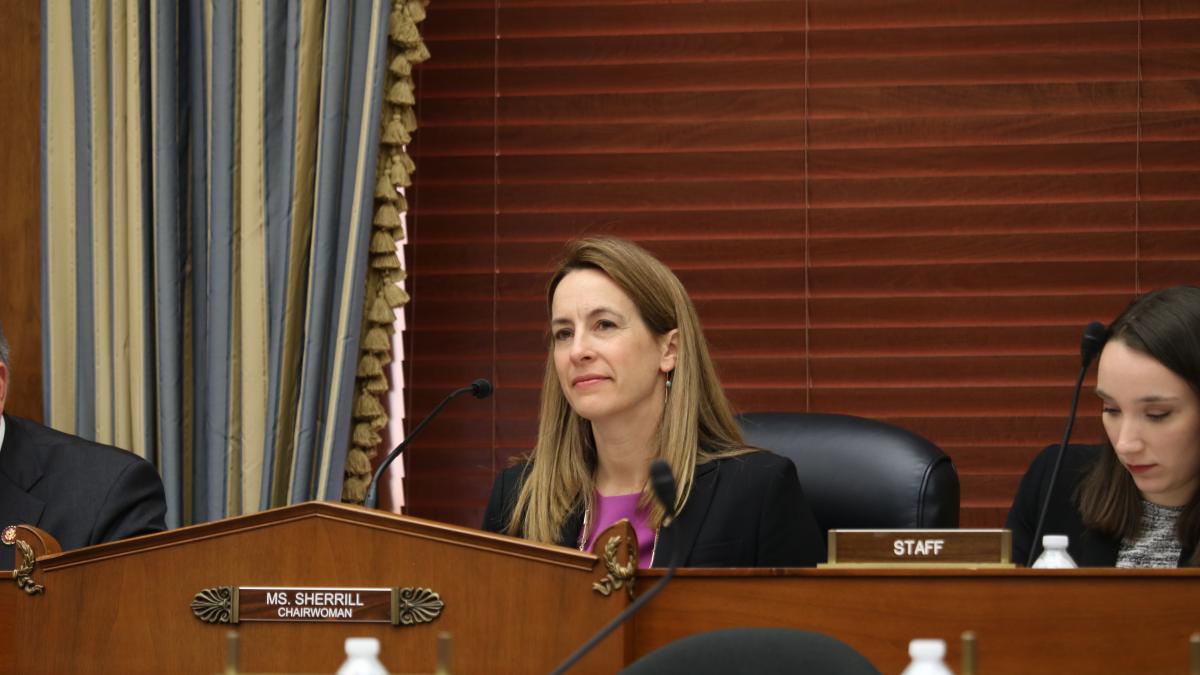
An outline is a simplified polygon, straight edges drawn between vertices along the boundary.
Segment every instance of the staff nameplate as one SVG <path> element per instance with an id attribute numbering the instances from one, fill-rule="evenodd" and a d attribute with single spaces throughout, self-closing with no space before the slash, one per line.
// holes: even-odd
<path id="1" fill-rule="evenodd" d="M 1006 529 L 957 529 L 949 530 L 912 529 L 908 530 L 831 530 L 828 534 L 828 567 L 1013 567 L 1011 560 L 1011 531 Z"/>

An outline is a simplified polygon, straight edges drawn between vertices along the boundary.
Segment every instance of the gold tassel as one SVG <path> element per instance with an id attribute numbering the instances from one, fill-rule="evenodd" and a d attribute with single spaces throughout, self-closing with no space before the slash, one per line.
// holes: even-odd
<path id="1" fill-rule="evenodd" d="M 389 305 L 395 308 L 401 307 L 409 302 L 410 297 L 403 288 L 390 283 L 383 285 L 383 292 Z"/>
<path id="2" fill-rule="evenodd" d="M 386 367 L 393 360 L 390 352 L 379 352 L 378 358 L 382 366 Z M 374 380 L 367 380 L 366 389 L 370 390 Z"/>
<path id="3" fill-rule="evenodd" d="M 399 212 L 407 212 L 409 208 L 407 200 L 404 194 L 400 193 L 397 193 L 397 198 L 392 206 Z M 397 221 L 393 229 L 398 228 L 402 226 L 397 215 Z"/>
<path id="4" fill-rule="evenodd" d="M 391 231 L 391 235 L 394 241 L 398 243 L 404 240 L 406 236 L 404 226 L 399 227 L 395 228 Z"/>
<path id="5" fill-rule="evenodd" d="M 397 188 L 397 195 L 400 191 L 399 188 L 409 187 L 412 185 L 411 174 L 411 170 L 410 172 L 402 161 L 399 164 L 402 170 L 397 172 L 399 179 L 395 184 Z"/>
<path id="6" fill-rule="evenodd" d="M 396 254 L 393 252 L 387 254 L 371 256 L 371 268 L 377 270 L 391 270 L 400 268 L 400 263 Z"/>
<path id="7" fill-rule="evenodd" d="M 399 145 L 406 145 L 412 142 L 412 137 L 408 130 L 404 128 L 403 123 L 398 123 L 399 135 Z"/>
<path id="8" fill-rule="evenodd" d="M 414 160 L 405 152 L 403 153 L 399 153 L 399 160 L 410 174 L 416 172 L 416 166 Z"/>
<path id="9" fill-rule="evenodd" d="M 394 311 L 388 305 L 383 298 L 376 296 L 372 301 L 368 316 L 368 320 L 381 325 L 394 323 L 395 319 Z"/>
<path id="10" fill-rule="evenodd" d="M 356 475 L 371 475 L 372 473 L 370 460 L 364 450 L 357 448 L 352 448 L 347 452 L 346 461 L 346 471 Z"/>
<path id="11" fill-rule="evenodd" d="M 370 354 L 365 354 L 361 356 L 357 369 L 356 376 L 360 378 L 368 378 L 377 376 L 382 374 L 382 367 L 377 357 Z"/>
<path id="12" fill-rule="evenodd" d="M 372 223 L 377 226 L 390 229 L 399 226 L 401 223 L 399 213 L 396 206 L 389 202 L 384 202 L 377 210 Z"/>
<path id="13" fill-rule="evenodd" d="M 359 420 L 377 420 L 379 416 L 383 416 L 385 421 L 383 426 L 386 426 L 386 412 L 380 404 L 378 400 L 375 396 L 360 392 L 356 397 L 354 413 L 354 419 Z M 380 429 L 383 427 L 376 427 L 373 422 L 372 428 Z"/>
<path id="14" fill-rule="evenodd" d="M 423 22 L 426 18 L 426 13 L 424 5 L 417 0 L 411 0 L 403 6 L 413 21 L 417 23 Z"/>
<path id="15" fill-rule="evenodd" d="M 405 58 L 412 64 L 417 64 L 425 62 L 431 58 L 431 54 L 423 41 L 408 47 L 404 53 Z"/>
<path id="16" fill-rule="evenodd" d="M 382 443 L 382 437 L 377 433 L 366 423 L 359 423 L 355 425 L 353 436 L 353 443 L 358 446 L 372 448 Z M 368 384 L 367 391 L 371 390 Z"/>
<path id="17" fill-rule="evenodd" d="M 405 129 L 400 112 L 393 112 L 389 119 L 381 138 L 381 143 L 389 145 L 407 145 L 412 139 L 407 129 Z"/>
<path id="18" fill-rule="evenodd" d="M 368 421 L 368 423 L 372 429 L 379 431 L 386 428 L 389 424 L 389 418 L 385 413 Z"/>
<path id="19" fill-rule="evenodd" d="M 368 381 L 366 388 L 369 391 L 375 394 L 382 395 L 387 393 L 390 389 L 390 385 L 385 377 L 379 377 Z"/>
<path id="20" fill-rule="evenodd" d="M 386 170 L 380 172 L 379 177 L 377 181 L 375 193 L 375 199 L 389 201 L 394 201 L 396 197 L 396 190 L 394 185 L 388 178 Z"/>
<path id="21" fill-rule="evenodd" d="M 378 326 L 373 326 L 367 332 L 362 341 L 361 348 L 372 353 L 387 353 L 391 351 L 391 342 L 386 330 Z M 391 285 L 385 281 L 383 286 L 380 291 L 385 297 L 385 302 L 387 301 L 386 294 L 386 288 Z"/>
<path id="22" fill-rule="evenodd" d="M 416 131 L 418 127 L 417 119 L 413 108 L 406 106 L 399 106 L 399 112 L 405 129 L 411 133 Z"/>
<path id="23" fill-rule="evenodd" d="M 344 479 L 343 487 L 342 502 L 353 504 L 362 504 L 365 499 L 367 486 L 369 485 L 371 479 L 364 477 L 348 477 Z"/>
<path id="24" fill-rule="evenodd" d="M 410 78 L 402 77 L 397 79 L 395 83 L 391 85 L 387 95 L 387 102 L 395 104 L 400 104 L 415 105 L 415 99 L 413 93 L 413 84 Z"/>
<path id="25" fill-rule="evenodd" d="M 407 186 L 411 185 L 411 173 L 405 163 L 401 158 L 407 157 L 407 153 L 393 153 L 389 159 L 388 171 L 387 174 L 392 183 L 397 186 Z"/>
<path id="26" fill-rule="evenodd" d="M 420 40 L 420 35 L 417 27 L 415 23 L 408 13 L 401 10 L 399 6 L 396 6 L 396 10 L 391 13 L 389 17 L 389 35 L 393 42 L 404 45 L 414 44 Z"/>
<path id="27" fill-rule="evenodd" d="M 410 76 L 412 73 L 412 64 L 402 55 L 398 55 L 390 62 L 389 69 L 392 74 L 399 76 Z"/>
<path id="28" fill-rule="evenodd" d="M 395 242 L 389 234 L 387 230 L 376 229 L 372 236 L 370 244 L 370 253 L 374 254 L 395 253 Z"/>
<path id="29" fill-rule="evenodd" d="M 406 21 L 411 21 L 411 17 L 405 12 L 402 3 L 394 3 L 391 8 L 388 18 L 388 28 L 389 36 L 396 31 L 401 24 Z"/>

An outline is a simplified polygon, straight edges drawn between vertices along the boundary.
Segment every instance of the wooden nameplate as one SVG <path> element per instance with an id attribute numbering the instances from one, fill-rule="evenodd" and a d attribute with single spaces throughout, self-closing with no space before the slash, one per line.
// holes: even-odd
<path id="1" fill-rule="evenodd" d="M 1014 568 L 1011 556 L 1011 531 L 1006 529 L 948 529 L 942 530 L 912 529 L 908 530 L 830 530 L 828 534 L 828 562 L 821 567 L 893 568 Z"/>

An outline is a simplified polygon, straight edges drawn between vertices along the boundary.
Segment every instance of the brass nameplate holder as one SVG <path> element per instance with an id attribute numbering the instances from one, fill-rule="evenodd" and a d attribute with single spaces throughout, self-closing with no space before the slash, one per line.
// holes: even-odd
<path id="1" fill-rule="evenodd" d="M 1011 553 L 1011 531 L 1004 529 L 963 529 L 941 530 L 915 529 L 911 530 L 830 530 L 828 534 L 828 563 L 821 567 L 860 568 L 1012 568 Z"/>
<path id="2" fill-rule="evenodd" d="M 210 623 L 271 622 L 311 622 L 388 623 L 399 626 L 408 626 L 430 622 L 439 617 L 444 607 L 439 594 L 427 588 L 325 588 L 303 587 L 247 587 L 219 586 L 205 589 L 196 594 L 191 603 L 192 612 L 198 619 Z"/>

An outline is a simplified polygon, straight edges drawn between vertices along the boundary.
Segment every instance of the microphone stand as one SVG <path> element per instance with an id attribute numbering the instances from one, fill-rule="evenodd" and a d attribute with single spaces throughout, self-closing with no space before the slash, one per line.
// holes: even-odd
<path id="1" fill-rule="evenodd" d="M 1026 565 L 1031 568 L 1035 560 L 1046 515 L 1049 508 L 1057 477 L 1073 428 L 1077 413 L 1077 407 L 1086 373 L 1092 361 L 1102 348 L 1107 338 L 1107 330 L 1101 322 L 1090 322 L 1085 329 L 1081 345 L 1082 366 L 1075 384 L 1069 417 L 1062 441 L 1057 451 L 1049 482 L 1049 486 L 1039 514 Z"/>
<path id="2" fill-rule="evenodd" d="M 491 395 L 493 387 L 490 381 L 481 378 L 474 381 L 471 385 L 454 390 L 437 405 L 388 455 L 376 470 L 368 487 L 364 503 L 367 508 L 377 508 L 378 496 L 377 492 L 378 484 L 382 474 L 386 469 L 404 450 L 407 446 L 442 409 L 451 401 L 461 395 L 469 392 L 477 398 L 482 399 Z"/>

